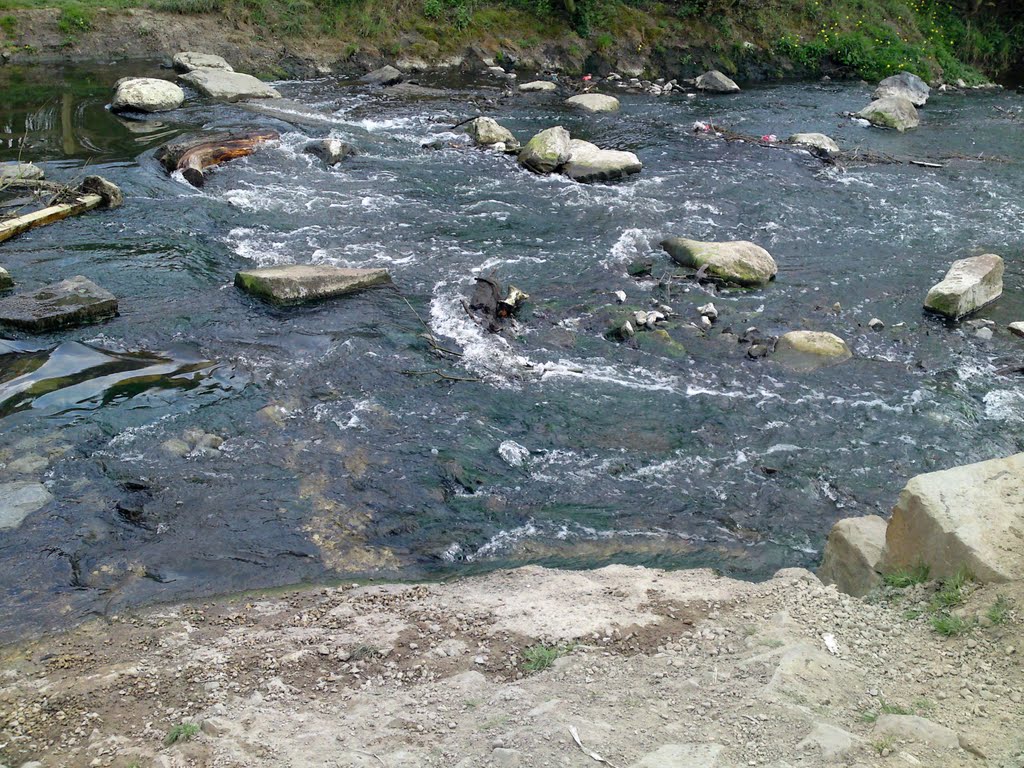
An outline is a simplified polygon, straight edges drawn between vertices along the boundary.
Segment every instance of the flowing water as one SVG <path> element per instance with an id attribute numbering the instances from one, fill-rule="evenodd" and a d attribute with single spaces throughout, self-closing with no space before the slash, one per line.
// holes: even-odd
<path id="1" fill-rule="evenodd" d="M 530 562 L 580 567 L 623 561 L 669 567 L 711 566 L 744 578 L 762 578 L 782 566 L 815 566 L 830 525 L 841 517 L 888 512 L 904 482 L 914 474 L 1024 450 L 1024 388 L 1020 378 L 996 370 L 1024 358 L 1024 343 L 1005 332 L 1006 323 L 1024 319 L 1024 150 L 1017 93 L 934 95 L 919 130 L 904 135 L 862 128 L 839 114 L 866 104 L 871 89 L 859 84 L 780 84 L 724 98 L 624 95 L 620 114 L 590 117 L 567 111 L 552 95 L 509 97 L 486 81 L 450 82 L 440 98 L 396 98 L 336 80 L 279 83 L 290 117 L 194 101 L 176 112 L 129 122 L 105 111 L 112 81 L 145 67 L 4 71 L 0 159 L 34 159 L 56 180 L 96 171 L 123 187 L 128 203 L 25 234 L 0 246 L 0 261 L 24 288 L 81 273 L 118 295 L 121 315 L 105 324 L 40 336 L 8 334 L 0 351 L 0 481 L 42 480 L 55 499 L 14 530 L 0 531 L 1 632 L 10 636 L 135 604 L 344 576 L 439 577 Z M 646 165 L 640 176 L 615 185 L 588 185 L 525 173 L 504 157 L 462 146 L 425 150 L 424 143 L 461 144 L 453 125 L 481 108 L 524 138 L 555 123 L 604 147 L 634 150 Z M 236 269 L 295 262 L 389 268 L 396 286 L 313 306 L 277 310 L 238 292 L 231 283 Z M 780 264 L 778 279 L 762 291 L 721 290 L 680 279 L 657 243 L 672 233 L 712 240 L 750 239 L 766 247 Z M 922 314 L 922 297 L 954 259 L 988 251 L 1006 258 L 1005 296 L 981 314 L 997 323 L 993 340 Z M 277 129 L 281 141 L 214 171 L 201 191 L 165 174 L 152 157 L 156 147 L 184 130 Z M 710 120 L 749 135 L 821 130 L 848 146 L 904 156 L 959 156 L 938 169 L 892 164 L 833 169 L 803 153 L 693 136 L 694 120 Z M 750 360 L 732 335 L 754 325 L 768 335 L 800 328 L 833 331 L 848 340 L 856 357 L 838 366 L 798 374 L 770 360 Z M 533 297 L 513 329 L 490 335 L 462 309 L 476 276 L 492 274 Z M 622 345 L 603 337 L 615 319 L 666 302 L 678 313 L 662 336 L 648 333 Z M 300 150 L 308 138 L 328 135 L 353 143 L 361 153 L 332 171 Z M 700 333 L 696 308 L 712 299 L 722 314 L 713 331 Z M 654 277 L 633 279 L 626 266 L 653 258 Z M 225 438 L 219 450 L 195 448 L 200 432 Z M 459 358 L 432 352 L 424 327 Z M 875 315 L 887 324 L 881 333 L 866 328 Z"/>

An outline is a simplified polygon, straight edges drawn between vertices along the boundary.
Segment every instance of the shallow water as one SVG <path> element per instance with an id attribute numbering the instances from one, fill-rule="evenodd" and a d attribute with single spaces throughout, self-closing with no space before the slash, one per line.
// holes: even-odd
<path id="1" fill-rule="evenodd" d="M 128 202 L 118 211 L 88 214 L 0 245 L 0 261 L 23 287 L 82 273 L 120 296 L 120 317 L 102 325 L 43 336 L 7 335 L 0 361 L 0 481 L 42 478 L 56 499 L 13 531 L 0 532 L 1 633 L 8 636 L 133 604 L 340 576 L 446 576 L 528 562 L 587 567 L 618 561 L 671 567 L 712 566 L 741 577 L 762 578 L 778 567 L 816 565 L 829 526 L 843 516 L 888 512 L 901 486 L 914 474 L 1024 450 L 1022 380 L 994 372 L 1024 357 L 1024 344 L 1003 329 L 1024 316 L 1023 141 L 1012 115 L 1024 106 L 1019 94 L 934 95 L 918 131 L 904 135 L 861 128 L 839 114 L 866 104 L 870 88 L 854 84 L 783 84 L 724 98 L 622 95 L 621 114 L 590 117 L 566 111 L 554 96 L 505 97 L 487 81 L 458 82 L 444 99 L 404 100 L 334 80 L 280 83 L 278 89 L 301 106 L 285 119 L 201 101 L 159 118 L 128 122 L 104 111 L 111 82 L 142 67 L 33 72 L 0 112 L 5 135 L 0 157 L 39 160 L 54 180 L 96 171 L 123 186 Z M 587 186 L 523 173 L 505 158 L 468 148 L 422 149 L 432 139 L 461 140 L 451 126 L 481 108 L 524 138 L 557 122 L 598 145 L 635 151 L 646 165 L 641 176 L 621 184 Z M 397 286 L 311 307 L 275 310 L 233 289 L 237 269 L 292 262 L 389 267 Z M 769 249 L 780 265 L 779 279 L 762 291 L 730 291 L 659 278 L 676 272 L 656 243 L 672 233 L 717 240 L 750 239 Z M 989 342 L 921 313 L 921 299 L 954 259 L 988 251 L 1006 258 L 1005 296 L 980 314 L 998 324 Z M 152 157 L 155 147 L 185 129 L 278 129 L 281 142 L 214 171 L 202 192 L 164 174 Z M 899 164 L 827 169 L 805 153 L 694 137 L 693 121 L 709 120 L 747 134 L 823 131 L 847 145 L 903 156 L 997 156 L 1000 162 L 957 159 L 936 170 Z M 721 336 L 754 326 L 771 335 L 798 328 L 833 331 L 850 341 L 854 360 L 806 374 L 745 357 L 744 347 Z M 533 296 L 517 327 L 503 336 L 485 333 L 461 308 L 475 275 L 494 274 Z M 626 291 L 628 309 L 668 303 L 681 315 L 667 327 L 672 344 L 648 334 L 618 345 L 602 335 L 627 310 L 615 304 L 615 290 Z M 309 136 L 349 140 L 361 153 L 333 171 L 300 151 Z M 195 429 L 225 437 L 221 450 L 174 455 L 160 446 Z M 707 337 L 690 325 L 710 298 L 722 317 Z M 655 279 L 633 280 L 625 266 L 644 256 L 655 260 Z M 432 354 L 421 322 L 459 359 Z M 431 370 L 476 381 L 437 381 Z M 887 323 L 882 333 L 866 329 L 874 315 Z"/>

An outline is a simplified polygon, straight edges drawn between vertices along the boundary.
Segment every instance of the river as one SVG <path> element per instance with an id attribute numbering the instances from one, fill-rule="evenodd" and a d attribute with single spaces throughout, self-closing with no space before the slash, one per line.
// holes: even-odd
<path id="1" fill-rule="evenodd" d="M 783 83 L 724 97 L 619 93 L 622 112 L 595 117 L 572 112 L 554 95 L 508 96 L 487 78 L 423 80 L 446 89 L 434 98 L 399 98 L 337 79 L 275 84 L 306 116 L 287 119 L 193 99 L 176 112 L 128 121 L 106 111 L 113 81 L 126 74 L 153 74 L 151 64 L 76 69 L 0 70 L 0 160 L 32 159 L 54 180 L 98 172 L 123 187 L 127 204 L 39 229 L 0 245 L 0 262 L 24 288 L 82 273 L 120 297 L 120 316 L 104 324 L 39 336 L 6 333 L 0 355 L 0 481 L 42 480 L 55 498 L 14 530 L 0 531 L 0 637 L 8 638 L 145 603 L 337 578 L 440 578 L 528 563 L 585 568 L 618 561 L 672 568 L 708 566 L 742 578 L 763 579 L 782 566 L 815 567 L 831 524 L 843 517 L 887 513 L 912 475 L 1024 450 L 1024 386 L 997 369 L 1024 359 L 1024 343 L 1004 329 L 1024 317 L 1024 188 L 1021 95 L 1011 92 L 933 94 L 918 130 L 903 135 L 862 127 L 840 114 L 866 105 L 872 89 L 859 83 Z M 555 123 L 603 147 L 633 150 L 645 164 L 641 175 L 616 185 L 587 185 L 525 173 L 507 158 L 465 146 L 425 149 L 425 143 L 460 144 L 454 124 L 480 109 L 523 138 Z M 234 289 L 236 269 L 295 262 L 389 268 L 396 286 L 313 306 L 276 310 Z M 777 280 L 762 290 L 726 290 L 682 280 L 657 243 L 668 235 L 757 242 L 780 264 Z M 1006 259 L 1005 294 L 979 315 L 996 323 L 992 340 L 922 313 L 922 298 L 955 259 L 990 251 Z M 156 147 L 184 131 L 276 129 L 281 141 L 214 170 L 202 191 L 166 174 L 152 157 Z M 895 163 L 828 167 L 806 153 L 693 135 L 698 119 L 752 135 L 821 131 L 846 146 L 907 157 L 950 157 L 939 170 Z M 848 340 L 855 358 L 836 366 L 803 373 L 748 356 L 732 335 L 752 326 L 772 335 L 795 329 L 829 330 Z M 461 308 L 476 275 L 492 275 L 532 296 L 515 327 L 502 335 L 485 332 Z M 656 302 L 674 307 L 667 337 L 648 333 L 622 344 L 603 336 L 615 319 Z M 329 135 L 352 143 L 360 153 L 333 170 L 301 151 L 306 140 Z M 223 437 L 221 448 L 177 456 L 164 443 L 197 437 L 193 429 Z M 722 314 L 710 333 L 700 332 L 696 307 L 712 300 Z M 654 277 L 630 278 L 628 264 L 653 259 Z M 422 336 L 427 333 L 462 356 L 437 355 Z"/>

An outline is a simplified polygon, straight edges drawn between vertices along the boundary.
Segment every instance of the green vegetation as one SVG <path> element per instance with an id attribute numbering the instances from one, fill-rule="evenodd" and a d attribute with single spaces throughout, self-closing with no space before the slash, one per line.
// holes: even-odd
<path id="1" fill-rule="evenodd" d="M 67 35 L 72 35 L 92 29 L 92 10 L 77 3 L 69 3 L 61 8 L 57 23 L 58 30 Z"/>
<path id="2" fill-rule="evenodd" d="M 943 581 L 940 589 L 932 600 L 932 611 L 939 611 L 948 610 L 962 604 L 966 598 L 962 590 L 968 582 L 973 580 L 972 574 L 962 566 L 953 576 Z"/>
<path id="3" fill-rule="evenodd" d="M 1005 595 L 999 594 L 994 602 L 986 612 L 987 618 L 995 625 L 999 625 L 1006 622 L 1013 607 L 1012 603 Z"/>
<path id="4" fill-rule="evenodd" d="M 13 36 L 17 27 L 17 22 L 16 18 L 10 15 L 6 15 L 1 17 L 0 18 L 0 28 L 6 36 Z"/>
<path id="5" fill-rule="evenodd" d="M 882 576 L 882 581 L 885 586 L 901 589 L 927 582 L 929 577 L 930 569 L 927 564 L 921 564 L 909 570 L 901 569 Z"/>
<path id="6" fill-rule="evenodd" d="M 200 732 L 199 726 L 191 723 L 183 723 L 174 726 L 168 733 L 165 739 L 165 745 L 169 746 L 181 741 L 186 741 L 190 740 Z"/>
<path id="7" fill-rule="evenodd" d="M 535 645 L 526 648 L 523 652 L 524 662 L 523 667 L 525 671 L 533 673 L 541 671 L 552 666 L 555 660 L 571 651 L 570 647 L 558 646 Z"/>
<path id="8" fill-rule="evenodd" d="M 973 623 L 961 617 L 942 611 L 934 614 L 931 618 L 931 624 L 933 629 L 941 635 L 948 637 L 958 636 L 965 633 L 972 628 Z"/>

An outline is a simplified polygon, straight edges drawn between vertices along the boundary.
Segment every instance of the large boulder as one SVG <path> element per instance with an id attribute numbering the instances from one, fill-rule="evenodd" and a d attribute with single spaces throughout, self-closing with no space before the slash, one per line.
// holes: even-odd
<path id="1" fill-rule="evenodd" d="M 885 572 L 927 565 L 931 576 L 939 579 L 948 578 L 964 567 L 978 580 L 984 582 L 1002 582 L 1024 579 L 1024 452 L 1002 459 L 996 459 L 917 476 L 911 479 L 900 494 L 887 529 L 883 567 Z"/>
<path id="2" fill-rule="evenodd" d="M 821 565 L 818 571 L 818 576 L 824 584 L 835 584 L 840 591 L 858 597 L 865 595 L 880 582 L 881 563 L 885 545 L 887 523 L 883 518 L 874 515 L 840 520 L 832 527 L 827 540 Z"/>
<path id="3" fill-rule="evenodd" d="M 509 150 L 519 149 L 520 144 L 518 140 L 509 130 L 488 117 L 477 117 L 466 126 L 466 131 L 478 146 L 492 146 L 500 144 Z"/>
<path id="4" fill-rule="evenodd" d="M 217 69 L 197 69 L 180 76 L 181 80 L 191 85 L 205 95 L 222 101 L 233 102 L 246 99 L 280 98 L 280 93 L 265 83 L 250 75 Z"/>
<path id="5" fill-rule="evenodd" d="M 739 92 L 741 89 L 733 80 L 717 70 L 711 70 L 699 76 L 695 82 L 695 86 L 699 90 L 717 93 L 732 93 Z"/>
<path id="6" fill-rule="evenodd" d="M 596 93 L 585 93 L 576 95 L 566 99 L 565 103 L 569 106 L 591 113 L 614 112 L 619 110 L 620 106 L 618 99 L 612 96 Z"/>
<path id="7" fill-rule="evenodd" d="M 114 112 L 128 111 L 145 112 L 149 113 L 174 110 L 184 102 L 185 94 L 177 84 L 157 78 L 127 78 L 119 81 L 110 107 Z"/>
<path id="8" fill-rule="evenodd" d="M 777 274 L 777 263 L 766 250 L 753 243 L 745 241 L 721 242 L 704 242 L 674 236 L 663 241 L 660 246 L 680 265 L 697 269 L 707 266 L 707 274 L 722 280 L 749 287 L 764 286 Z"/>
<path id="9" fill-rule="evenodd" d="M 562 167 L 569 160 L 571 148 L 571 140 L 569 132 L 561 126 L 557 126 L 542 131 L 535 135 L 525 146 L 519 154 L 518 159 L 519 164 L 536 173 L 551 173 Z"/>
<path id="10" fill-rule="evenodd" d="M 360 81 L 366 83 L 375 85 L 388 86 L 395 85 L 403 81 L 404 77 L 402 72 L 393 66 L 387 65 L 360 77 Z"/>
<path id="11" fill-rule="evenodd" d="M 20 162 L 18 161 L 0 162 L 0 183 L 15 181 L 16 180 L 40 180 L 44 178 L 45 174 L 42 168 L 32 163 Z"/>
<path id="12" fill-rule="evenodd" d="M 198 52 L 187 51 L 176 54 L 172 61 L 174 69 L 180 73 L 186 73 L 198 69 L 218 69 L 230 72 L 235 70 L 220 56 Z"/>
<path id="13" fill-rule="evenodd" d="M 42 484 L 35 482 L 10 482 L 0 484 L 0 530 L 17 528 L 28 515 L 44 506 L 54 498 Z"/>
<path id="14" fill-rule="evenodd" d="M 784 333 L 776 342 L 774 356 L 777 361 L 789 367 L 799 370 L 808 370 L 844 361 L 853 355 L 844 340 L 832 333 L 801 330 Z"/>
<path id="15" fill-rule="evenodd" d="M 840 152 L 838 144 L 832 139 L 826 135 L 819 133 L 798 133 L 790 136 L 789 141 L 793 145 L 817 149 L 829 154 L 836 154 Z"/>
<path id="16" fill-rule="evenodd" d="M 353 269 L 324 265 L 287 265 L 240 271 L 235 275 L 235 285 L 242 290 L 272 303 L 280 305 L 293 305 L 329 299 L 390 282 L 390 275 L 386 269 Z"/>
<path id="17" fill-rule="evenodd" d="M 930 88 L 921 78 L 912 73 L 904 71 L 886 78 L 880 82 L 873 95 L 875 100 L 893 97 L 897 97 L 906 99 L 918 107 L 925 105 L 930 95 Z"/>
<path id="18" fill-rule="evenodd" d="M 522 92 L 553 92 L 557 90 L 557 86 L 556 83 L 549 81 L 531 81 L 531 82 L 520 84 L 517 88 Z"/>
<path id="19" fill-rule="evenodd" d="M 570 157 L 561 170 L 564 174 L 576 181 L 585 182 L 611 181 L 641 172 L 642 164 L 636 155 L 630 152 L 601 149 L 592 143 L 573 139 L 570 143 Z"/>
<path id="20" fill-rule="evenodd" d="M 21 329 L 37 332 L 43 332 L 105 320 L 117 314 L 118 302 L 114 295 L 82 276 L 76 276 L 38 289 L 0 299 L 0 322 Z"/>
<path id="21" fill-rule="evenodd" d="M 898 97 L 887 97 L 874 101 L 858 113 L 858 117 L 865 119 L 875 126 L 895 129 L 900 132 L 915 128 L 919 125 L 919 116 L 913 103 L 906 98 Z"/>
<path id="22" fill-rule="evenodd" d="M 986 254 L 955 261 L 942 281 L 929 290 L 924 303 L 926 309 L 956 320 L 973 312 L 999 298 L 1002 293 L 1004 265 L 1002 258 L 994 254 Z"/>

